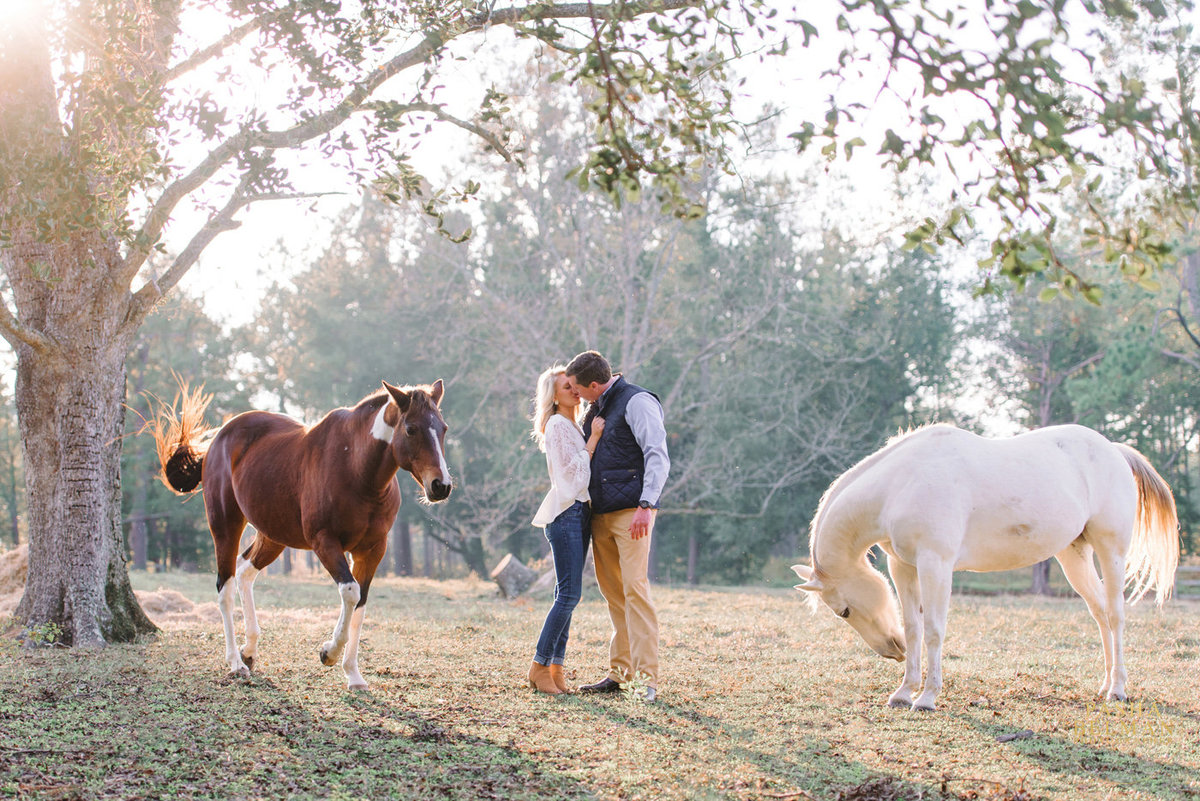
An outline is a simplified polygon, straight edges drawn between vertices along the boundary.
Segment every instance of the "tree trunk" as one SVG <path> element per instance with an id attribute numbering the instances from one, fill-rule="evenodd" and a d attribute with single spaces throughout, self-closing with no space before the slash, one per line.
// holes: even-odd
<path id="1" fill-rule="evenodd" d="M 687 584 L 692 585 L 697 585 L 697 573 L 699 554 L 699 543 L 697 535 L 694 532 L 689 534 L 688 543 L 687 574 Z"/>
<path id="2" fill-rule="evenodd" d="M 490 574 L 486 564 L 486 557 L 481 537 L 465 537 L 460 555 L 469 570 L 481 578 Z"/>
<path id="3" fill-rule="evenodd" d="M 145 571 L 147 566 L 148 528 L 148 519 L 143 515 L 134 517 L 130 520 L 130 540 L 132 551 L 134 569 Z M 145 494 L 145 488 L 139 484 L 135 491 L 135 500 L 132 508 L 138 508 L 138 498 L 140 498 L 144 510 Z"/>
<path id="4" fill-rule="evenodd" d="M 413 560 L 411 528 L 405 515 L 401 512 L 397 517 L 392 527 L 392 540 L 394 571 L 396 576 L 413 576 Z"/>
<path id="5" fill-rule="evenodd" d="M 1052 595 L 1050 584 L 1051 560 L 1047 559 L 1033 566 L 1031 593 L 1042 595 Z"/>
<path id="6" fill-rule="evenodd" d="M 132 548 L 134 569 L 145 571 L 147 564 L 148 530 L 149 524 L 147 506 L 149 493 L 148 486 L 154 479 L 154 473 L 143 469 L 136 471 L 130 509 L 130 541 Z M 136 373 L 138 377 L 134 385 L 132 394 L 136 404 L 135 413 L 140 414 L 144 420 L 152 417 L 149 404 L 144 397 L 146 368 L 149 357 L 149 345 L 144 345 L 136 350 L 133 356 L 138 369 Z"/>
<path id="7" fill-rule="evenodd" d="M 36 352 L 27 346 L 19 349 L 16 393 L 24 450 L 30 549 L 29 572 L 24 595 L 14 615 L 19 624 L 31 628 L 52 624 L 59 626 L 63 643 L 93 648 L 114 641 L 126 642 L 157 629 L 139 607 L 129 582 L 121 523 L 120 459 L 124 420 L 124 343 L 77 328 L 69 348 Z"/>
<path id="8" fill-rule="evenodd" d="M 432 578 L 434 575 L 434 563 L 436 556 L 435 550 L 436 542 L 432 536 L 426 531 L 423 538 L 423 574 L 425 578 Z"/>
<path id="9" fill-rule="evenodd" d="M 490 577 L 498 586 L 504 598 L 509 599 L 517 597 L 537 581 L 538 577 L 537 573 L 525 565 L 511 553 L 507 553 L 490 573 Z"/>

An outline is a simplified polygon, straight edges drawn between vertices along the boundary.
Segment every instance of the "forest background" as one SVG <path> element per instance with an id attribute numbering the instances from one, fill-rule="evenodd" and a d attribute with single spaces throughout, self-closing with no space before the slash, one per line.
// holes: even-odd
<path id="1" fill-rule="evenodd" d="M 510 64 L 502 82 L 530 149 L 522 165 L 433 222 L 415 203 L 387 203 L 376 190 L 290 206 L 275 245 L 207 254 L 228 262 L 212 276 L 225 287 L 184 282 L 143 325 L 128 358 L 122 513 L 132 568 L 211 568 L 211 544 L 200 503 L 182 501 L 156 481 L 152 441 L 136 435 L 156 398 L 171 399 L 178 376 L 213 393 L 212 423 L 249 408 L 270 408 L 312 421 L 375 390 L 382 379 L 405 384 L 444 379 L 449 461 L 458 485 L 451 504 L 423 506 L 407 481 L 386 569 L 398 575 L 486 572 L 507 551 L 527 561 L 545 557 L 545 542 L 528 521 L 547 485 L 543 458 L 528 435 L 531 394 L 537 373 L 587 347 L 601 350 L 629 379 L 654 390 L 665 403 L 673 467 L 655 537 L 651 573 L 659 582 L 732 583 L 785 579 L 787 565 L 806 551 L 808 523 L 822 492 L 839 473 L 903 429 L 941 420 L 999 436 L 1056 423 L 1080 422 L 1145 453 L 1176 490 L 1186 554 L 1196 553 L 1200 346 L 1194 225 L 1174 236 L 1174 258 L 1152 279 L 1113 272 L 1073 236 L 1059 243 L 1056 256 L 1104 299 L 1100 306 L 1034 276 L 995 294 L 978 266 L 993 230 L 936 250 L 910 235 L 943 200 L 941 183 L 927 172 L 884 178 L 869 160 L 833 164 L 826 153 L 788 154 L 778 108 L 766 105 L 746 129 L 737 172 L 709 169 L 690 190 L 709 212 L 683 216 L 632 196 L 618 204 L 563 177 L 585 160 L 586 90 Z M 10 544 L 23 541 L 23 476 L 11 381 L 4 383 L 0 419 L 0 500 Z M 487 170 L 494 159 L 483 140 L 465 138 L 445 169 L 466 175 Z M 1060 209 L 1060 230 L 1085 229 L 1086 209 Z M 256 277 L 262 292 L 239 288 L 238 274 Z M 471 230 L 464 242 L 444 234 Z"/>

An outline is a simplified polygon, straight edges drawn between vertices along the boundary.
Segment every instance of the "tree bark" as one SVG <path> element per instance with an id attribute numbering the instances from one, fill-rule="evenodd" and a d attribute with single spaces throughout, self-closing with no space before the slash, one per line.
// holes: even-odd
<path id="1" fill-rule="evenodd" d="M 509 599 L 517 597 L 537 581 L 538 577 L 537 573 L 525 565 L 511 553 L 507 553 L 490 573 L 490 577 L 498 586 L 504 598 Z"/>
<path id="2" fill-rule="evenodd" d="M 124 342 L 77 329 L 73 349 L 36 352 L 26 346 L 19 349 L 16 394 L 25 456 L 26 498 L 30 524 L 30 560 L 25 592 L 13 616 L 21 625 L 31 628 L 53 623 L 59 627 L 64 644 L 94 648 L 113 641 L 128 641 L 157 629 L 139 607 L 129 582 L 121 523 L 120 456 L 124 422 Z"/>

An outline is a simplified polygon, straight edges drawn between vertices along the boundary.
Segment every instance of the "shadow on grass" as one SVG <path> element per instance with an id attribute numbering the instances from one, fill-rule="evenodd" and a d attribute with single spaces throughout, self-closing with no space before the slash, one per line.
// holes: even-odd
<path id="1" fill-rule="evenodd" d="M 449 723 L 372 698 L 318 689 L 299 691 L 274 678 L 217 678 L 176 663 L 165 673 L 147 667 L 137 649 L 110 649 L 98 657 L 81 659 L 70 653 L 35 659 L 37 677 L 14 692 L 0 693 L 0 717 L 6 736 L 0 746 L 0 796 L 105 799 L 195 798 L 474 799 L 593 798 L 595 794 L 575 780 L 517 749 L 457 733 Z"/>
<path id="2" fill-rule="evenodd" d="M 1105 725 L 1103 717 L 1099 716 L 1090 723 L 1086 721 L 1067 735 L 1023 732 L 1030 736 L 1017 736 L 1003 743 L 1003 747 L 1017 752 L 1022 758 L 1038 764 L 1045 770 L 1083 782 L 1108 781 L 1128 791 L 1138 791 L 1167 799 L 1200 798 L 1200 784 L 1194 767 L 1142 756 L 1089 740 L 1112 733 L 1096 728 Z M 966 724 L 993 739 L 1013 736 L 1012 725 L 986 722 L 970 715 L 955 715 Z M 1132 735 L 1146 738 L 1155 736 L 1149 723 L 1145 723 L 1142 732 L 1133 731 Z M 1119 714 L 1109 718 L 1120 720 Z"/>
<path id="3" fill-rule="evenodd" d="M 977 793 L 960 794 L 947 784 L 913 781 L 896 774 L 886 773 L 843 755 L 837 746 L 815 734 L 803 734 L 789 741 L 779 742 L 778 751 L 755 746 L 762 734 L 759 730 L 737 725 L 705 712 L 686 700 L 660 697 L 657 703 L 649 705 L 621 693 L 602 696 L 580 696 L 575 702 L 617 726 L 675 742 L 682 753 L 690 753 L 697 738 L 696 730 L 681 732 L 678 725 L 681 718 L 700 731 L 702 737 L 722 742 L 724 756 L 732 763 L 741 762 L 754 764 L 772 786 L 771 791 L 761 790 L 763 797 L 834 799 L 840 801 L 908 801 L 942 799 L 979 798 Z"/>

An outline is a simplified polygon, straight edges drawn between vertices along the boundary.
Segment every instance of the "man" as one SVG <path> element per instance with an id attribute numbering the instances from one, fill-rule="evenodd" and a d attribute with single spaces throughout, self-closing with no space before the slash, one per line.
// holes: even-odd
<path id="1" fill-rule="evenodd" d="M 670 469 L 662 405 L 656 395 L 613 374 L 607 360 L 595 350 L 577 355 L 566 367 L 567 378 L 582 398 L 591 404 L 583 425 L 584 437 L 590 439 L 593 419 L 604 419 L 604 430 L 593 451 L 590 482 L 592 546 L 599 588 L 607 602 L 613 630 L 610 646 L 610 668 L 608 676 L 595 684 L 580 686 L 581 693 L 606 693 L 620 690 L 622 681 L 643 689 L 645 701 L 655 702 L 658 671 L 658 621 L 650 592 L 648 566 L 651 537 L 659 499 Z"/>

